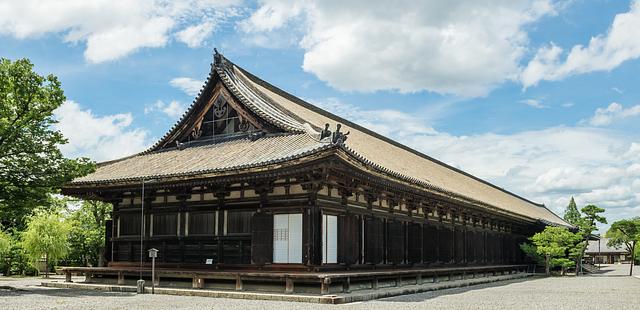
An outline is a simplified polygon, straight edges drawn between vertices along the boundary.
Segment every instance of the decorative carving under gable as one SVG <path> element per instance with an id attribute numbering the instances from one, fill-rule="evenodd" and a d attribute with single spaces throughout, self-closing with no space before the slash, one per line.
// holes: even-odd
<path id="1" fill-rule="evenodd" d="M 222 136 L 231 134 L 248 133 L 263 131 L 271 132 L 274 130 L 272 126 L 261 120 L 238 102 L 226 88 L 223 83 L 219 82 L 215 85 L 208 101 L 196 112 L 184 126 L 182 132 L 176 136 L 175 142 L 169 142 L 164 145 L 180 145 L 176 142 L 185 143 L 190 141 L 211 139 L 217 136 Z"/>

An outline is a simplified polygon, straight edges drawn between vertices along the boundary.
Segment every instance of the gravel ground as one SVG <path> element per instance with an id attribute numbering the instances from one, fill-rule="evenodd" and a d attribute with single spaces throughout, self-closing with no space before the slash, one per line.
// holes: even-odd
<path id="1" fill-rule="evenodd" d="M 360 309 L 385 309 L 399 307 L 405 309 L 537 309 L 640 309 L 640 278 L 624 276 L 628 270 L 628 265 L 603 267 L 603 273 L 597 276 L 550 278 L 533 278 L 509 281 L 402 296 L 366 302 L 341 305 L 327 305 L 266 301 L 226 299 L 161 295 L 138 295 L 130 293 L 114 293 L 38 287 L 42 279 L 32 278 L 14 279 L 0 277 L 0 309 L 166 309 L 298 309 L 320 309 L 337 308 Z M 64 280 L 58 276 L 57 281 Z"/>

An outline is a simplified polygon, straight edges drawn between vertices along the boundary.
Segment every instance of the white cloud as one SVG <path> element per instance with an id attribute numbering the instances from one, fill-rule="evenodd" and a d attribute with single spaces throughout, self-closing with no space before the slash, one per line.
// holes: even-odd
<path id="1" fill-rule="evenodd" d="M 153 104 L 149 105 L 145 105 L 144 111 L 146 115 L 147 114 L 158 111 L 161 112 L 174 119 L 178 118 L 184 113 L 186 109 L 185 105 L 184 105 L 179 102 L 174 100 L 168 103 L 158 100 Z"/>
<path id="2" fill-rule="evenodd" d="M 389 89 L 404 92 L 426 91 L 464 96 L 484 96 L 494 87 L 508 80 L 516 79 L 520 70 L 519 63 L 528 44 L 528 37 L 523 27 L 536 21 L 545 15 L 556 14 L 552 0 L 476 1 L 467 0 L 451 1 L 344 1 L 340 2 L 318 1 L 286 1 L 268 0 L 261 2 L 257 11 L 241 24 L 241 28 L 250 35 L 290 28 L 292 20 L 302 20 L 305 24 L 300 45 L 305 51 L 303 69 L 314 74 L 332 86 L 341 90 L 372 91 Z"/>
<path id="3" fill-rule="evenodd" d="M 172 34 L 176 33 L 177 38 L 191 46 L 198 46 L 213 30 L 215 23 L 237 15 L 235 6 L 239 4 L 241 0 L 189 0 L 179 1 L 145 0 L 134 1 L 120 0 L 94 0 L 90 1 L 76 0 L 44 1 L 30 0 L 14 1 L 0 0 L 0 34 L 10 35 L 20 39 L 40 36 L 51 33 L 62 33 L 65 41 L 73 43 L 86 42 L 85 59 L 93 64 L 117 59 L 143 48 L 163 47 L 168 43 Z"/>
<path id="4" fill-rule="evenodd" d="M 385 136 L 402 137 L 419 135 L 430 135 L 437 133 L 432 127 L 425 125 L 425 121 L 412 115 L 392 109 L 378 110 L 365 110 L 349 104 L 345 104 L 336 98 L 329 98 L 322 100 L 310 100 L 310 102 L 322 108 Z"/>
<path id="5" fill-rule="evenodd" d="M 435 130 L 423 120 L 414 115 L 392 110 L 364 110 L 333 99 L 315 103 L 349 119 L 445 162 L 539 203 L 544 203 L 558 215 L 562 215 L 570 197 L 574 196 L 579 205 L 595 204 L 605 208 L 608 221 L 640 215 L 640 179 L 640 143 L 632 137 L 623 135 L 611 130 L 581 126 L 564 126 L 505 134 L 488 133 L 469 135 L 453 135 Z"/>
<path id="6" fill-rule="evenodd" d="M 177 88 L 181 90 L 185 93 L 190 96 L 196 96 L 199 92 L 203 85 L 203 82 L 198 80 L 186 77 L 179 77 L 171 80 L 170 85 Z"/>
<path id="7" fill-rule="evenodd" d="M 191 48 L 196 48 L 201 46 L 205 38 L 209 36 L 214 30 L 215 24 L 212 22 L 206 22 L 196 25 L 190 26 L 181 31 L 176 34 L 178 40 L 186 44 Z"/>
<path id="8" fill-rule="evenodd" d="M 640 27 L 640 1 L 632 1 L 630 11 L 616 15 L 611 26 L 606 34 L 592 37 L 587 46 L 576 45 L 571 48 L 564 61 L 560 59 L 564 50 L 554 44 L 539 49 L 535 57 L 529 63 L 521 75 L 521 80 L 524 87 L 532 86 L 543 80 L 553 81 L 562 79 L 572 75 L 597 71 L 606 71 L 614 69 L 627 60 L 637 59 L 640 55 L 640 39 L 637 35 L 637 31 Z"/>
<path id="9" fill-rule="evenodd" d="M 542 108 L 546 108 L 546 106 L 542 104 L 540 100 L 534 99 L 524 99 L 526 100 L 521 100 L 520 102 L 535 108 L 541 109 Z"/>
<path id="10" fill-rule="evenodd" d="M 619 120 L 636 116 L 640 116 L 640 105 L 632 106 L 628 108 L 624 108 L 621 104 L 615 102 L 610 104 L 607 108 L 598 108 L 595 112 L 594 116 L 588 120 L 588 123 L 593 126 L 605 126 L 609 125 L 613 122 Z"/>
<path id="11" fill-rule="evenodd" d="M 130 128 L 134 118 L 128 113 L 100 116 L 94 115 L 90 109 L 82 109 L 79 104 L 73 101 L 67 101 L 54 112 L 55 117 L 59 122 L 53 126 L 68 139 L 69 143 L 61 146 L 62 152 L 68 157 L 76 157 L 83 156 L 98 161 L 110 160 L 130 155 L 145 149 L 151 143 L 146 130 L 137 128 Z"/>
<path id="12" fill-rule="evenodd" d="M 578 127 L 558 127 L 500 135 L 490 133 L 467 136 L 454 136 L 443 134 L 433 136 L 407 137 L 400 141 L 448 163 L 537 202 L 544 203 L 557 214 L 562 215 L 570 197 L 574 195 L 579 205 L 594 204 L 606 208 L 606 215 L 610 221 L 633 216 L 640 216 L 640 196 L 633 187 L 634 181 L 638 179 L 636 168 L 640 161 L 640 156 L 629 156 L 638 146 L 629 138 L 611 131 L 577 126 Z M 636 213 L 627 213 L 633 209 Z"/>

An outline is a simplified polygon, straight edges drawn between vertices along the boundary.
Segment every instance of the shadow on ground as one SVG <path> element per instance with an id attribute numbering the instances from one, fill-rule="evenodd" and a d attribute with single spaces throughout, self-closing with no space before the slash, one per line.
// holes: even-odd
<path id="1" fill-rule="evenodd" d="M 93 297 L 97 296 L 102 297 L 124 297 L 135 296 L 135 293 L 112 292 L 83 290 L 77 290 L 63 289 L 39 287 L 29 287 L 28 289 L 8 287 L 9 286 L 0 286 L 0 297 L 24 297 L 40 295 L 55 297 Z"/>

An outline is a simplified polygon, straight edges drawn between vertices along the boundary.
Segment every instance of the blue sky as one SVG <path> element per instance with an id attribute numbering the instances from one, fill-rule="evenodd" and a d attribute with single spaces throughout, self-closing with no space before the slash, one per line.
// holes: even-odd
<path id="1" fill-rule="evenodd" d="M 37 5 L 32 0 L 0 2 L 0 56 L 11 59 L 30 58 L 38 72 L 59 76 L 69 102 L 56 112 L 60 129 L 71 141 L 62 150 L 69 156 L 88 156 L 99 161 L 130 155 L 152 144 L 171 127 L 190 103 L 209 71 L 214 46 L 229 59 L 278 87 L 508 189 L 542 203 L 560 214 L 573 194 L 580 205 L 592 203 L 605 207 L 611 219 L 640 215 L 640 94 L 638 73 L 640 69 L 640 2 L 607 0 L 581 1 L 522 0 L 506 1 L 410 1 L 389 7 L 388 1 L 286 1 L 192 0 L 170 3 L 163 1 L 54 1 Z"/>

